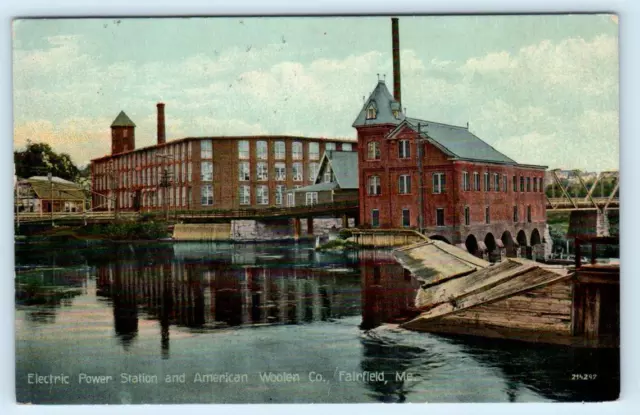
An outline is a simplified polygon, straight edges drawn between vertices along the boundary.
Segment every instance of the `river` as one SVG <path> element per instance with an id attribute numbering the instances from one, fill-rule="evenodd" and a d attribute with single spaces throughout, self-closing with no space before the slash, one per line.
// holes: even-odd
<path id="1" fill-rule="evenodd" d="M 307 244 L 155 243 L 122 244 L 76 243 L 16 244 L 16 272 L 41 284 L 69 288 L 65 298 L 52 297 L 44 304 L 16 301 L 16 400 L 40 404 L 209 403 L 497 402 L 590 401 L 616 399 L 619 389 L 619 350 L 577 349 L 410 332 L 385 323 L 396 323 L 410 314 L 418 282 L 404 272 L 388 251 L 365 251 L 349 253 L 318 253 Z M 575 374 L 597 374 L 596 380 L 575 380 Z"/>

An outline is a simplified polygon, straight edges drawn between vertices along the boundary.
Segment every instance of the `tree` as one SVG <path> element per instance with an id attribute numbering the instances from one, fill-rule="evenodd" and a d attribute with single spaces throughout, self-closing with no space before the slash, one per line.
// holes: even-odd
<path id="1" fill-rule="evenodd" d="M 64 153 L 59 154 L 53 151 L 50 145 L 45 143 L 35 143 L 28 141 L 25 151 L 14 151 L 14 161 L 16 169 L 16 176 L 23 178 L 27 178 L 33 176 L 46 176 L 48 173 L 66 180 L 75 181 L 79 174 L 79 170 L 73 162 L 68 154 Z"/>

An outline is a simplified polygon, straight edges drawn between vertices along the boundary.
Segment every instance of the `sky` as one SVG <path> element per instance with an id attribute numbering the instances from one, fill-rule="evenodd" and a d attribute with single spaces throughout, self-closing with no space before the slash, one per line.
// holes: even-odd
<path id="1" fill-rule="evenodd" d="M 357 138 L 352 124 L 380 76 L 393 91 L 390 17 L 377 17 L 241 18 L 29 19 L 13 21 L 13 74 L 14 148 L 23 148 L 27 140 L 50 143 L 55 151 L 69 153 L 76 164 L 83 165 L 110 152 L 110 124 L 123 109 L 136 124 L 136 147 L 151 145 L 156 141 L 156 102 L 165 102 L 167 140 L 196 136 L 279 134 L 306 136 Z M 408 116 L 457 125 L 469 125 L 470 131 L 518 162 L 591 171 L 618 169 L 619 149 L 619 102 L 618 21 L 614 15 L 477 16 L 404 16 L 399 18 L 402 80 L 402 100 Z"/>

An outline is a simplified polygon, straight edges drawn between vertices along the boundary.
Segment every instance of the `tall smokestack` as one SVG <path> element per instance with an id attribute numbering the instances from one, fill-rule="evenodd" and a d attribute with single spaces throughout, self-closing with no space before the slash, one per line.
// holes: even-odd
<path id="1" fill-rule="evenodd" d="M 399 33 L 398 18 L 392 18 L 392 45 L 393 67 L 394 96 L 394 99 L 400 104 L 400 108 L 402 108 L 401 99 L 401 79 L 400 56 Z"/>
<path id="2" fill-rule="evenodd" d="M 166 142 L 165 125 L 165 116 L 164 111 L 165 103 L 157 103 L 157 144 L 163 144 Z"/>

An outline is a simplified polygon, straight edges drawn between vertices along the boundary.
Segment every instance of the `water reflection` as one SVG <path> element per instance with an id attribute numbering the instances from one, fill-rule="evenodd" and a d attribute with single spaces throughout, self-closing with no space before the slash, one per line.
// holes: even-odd
<path id="1" fill-rule="evenodd" d="M 120 248 L 118 262 L 109 262 L 96 267 L 96 294 L 110 302 L 113 308 L 115 331 L 123 346 L 127 347 L 136 337 L 139 318 L 158 320 L 161 325 L 163 354 L 168 357 L 170 326 L 175 325 L 199 331 L 244 325 L 271 324 L 297 324 L 328 320 L 357 314 L 359 310 L 358 270 L 353 267 L 343 268 L 344 272 L 335 272 L 328 260 L 323 262 L 317 257 L 311 263 L 318 266 L 308 266 L 315 253 L 312 249 L 303 251 L 307 262 L 299 263 L 300 252 L 276 254 L 268 254 L 256 248 L 239 251 L 229 247 L 217 247 L 219 251 L 208 251 L 207 255 L 179 244 L 177 251 L 170 246 L 163 249 L 153 248 L 132 250 Z M 327 269 L 319 267 L 330 265 Z"/>

